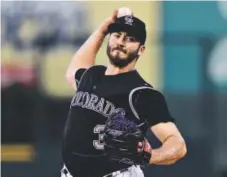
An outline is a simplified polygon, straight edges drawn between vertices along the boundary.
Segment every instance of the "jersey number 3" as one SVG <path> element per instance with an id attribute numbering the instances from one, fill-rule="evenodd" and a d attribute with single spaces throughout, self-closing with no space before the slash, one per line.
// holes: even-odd
<path id="1" fill-rule="evenodd" d="M 98 134 L 98 140 L 93 140 L 93 146 L 98 150 L 103 150 L 104 148 L 103 140 L 104 134 L 103 134 L 105 126 L 106 125 L 101 125 L 99 124 L 95 126 L 94 129 L 94 133 L 97 134 Z"/>

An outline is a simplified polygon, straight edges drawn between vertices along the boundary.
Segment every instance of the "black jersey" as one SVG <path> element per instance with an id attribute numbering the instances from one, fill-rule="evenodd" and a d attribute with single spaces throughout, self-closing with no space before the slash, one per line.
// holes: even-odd
<path id="1" fill-rule="evenodd" d="M 145 82 L 136 70 L 115 75 L 105 75 L 106 66 L 94 66 L 88 69 L 80 69 L 76 72 L 75 77 L 78 88 L 71 102 L 70 109 L 64 133 L 63 142 L 63 159 L 72 175 L 76 173 L 81 174 L 78 169 L 86 169 L 93 174 L 93 177 L 97 171 L 97 176 L 106 174 L 126 167 L 126 165 L 116 164 L 108 161 L 105 156 L 103 142 L 102 142 L 104 126 L 105 122 L 110 115 L 117 112 L 121 112 L 126 118 L 134 121 L 143 128 L 145 134 L 149 127 L 161 122 L 173 121 L 173 119 L 170 115 L 163 95 L 158 91 L 152 88 L 152 86 Z"/>

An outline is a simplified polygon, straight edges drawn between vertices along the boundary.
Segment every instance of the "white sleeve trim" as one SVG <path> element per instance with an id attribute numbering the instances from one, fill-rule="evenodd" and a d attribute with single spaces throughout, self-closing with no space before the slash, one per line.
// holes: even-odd
<path id="1" fill-rule="evenodd" d="M 79 83 L 80 82 L 76 79 L 75 78 L 76 82 L 76 86 L 78 87 Z"/>
<path id="2" fill-rule="evenodd" d="M 151 87 L 143 86 L 135 88 L 132 90 L 131 91 L 129 95 L 129 103 L 131 110 L 132 111 L 136 118 L 140 120 L 140 118 L 133 105 L 132 98 L 133 95 L 136 91 L 144 89 L 148 89 L 155 90 Z"/>
<path id="3" fill-rule="evenodd" d="M 76 77 L 75 77 L 77 72 L 78 72 L 79 69 L 82 69 L 80 68 L 75 72 L 74 77 L 76 82 L 76 86 L 79 87 L 79 85 L 84 75 L 88 70 L 90 68 L 86 68 L 88 69 L 84 68 L 85 69 L 87 70 L 84 71 L 80 78 L 80 80 L 76 79 Z"/>

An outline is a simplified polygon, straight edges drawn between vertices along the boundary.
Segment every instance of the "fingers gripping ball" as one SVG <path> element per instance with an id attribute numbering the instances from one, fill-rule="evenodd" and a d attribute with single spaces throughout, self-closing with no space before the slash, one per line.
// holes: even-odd
<path id="1" fill-rule="evenodd" d="M 151 157 L 151 148 L 148 142 L 146 141 L 144 136 L 142 132 L 138 126 L 133 122 L 127 119 L 121 114 L 116 114 L 112 116 L 106 121 L 106 124 L 104 132 L 104 145 L 106 153 L 110 160 L 118 161 L 118 162 L 131 165 L 137 164 L 140 165 L 145 165 L 150 162 L 149 161 Z"/>
<path id="2" fill-rule="evenodd" d="M 152 149 L 151 145 L 150 144 L 147 140 L 148 139 L 144 139 L 143 141 L 138 143 L 138 152 L 140 152 L 145 151 L 150 153 Z"/>
<path id="3" fill-rule="evenodd" d="M 133 12 L 127 7 L 122 7 L 118 9 L 117 19 L 118 18 L 124 16 L 129 16 L 127 15 L 133 16 Z"/>

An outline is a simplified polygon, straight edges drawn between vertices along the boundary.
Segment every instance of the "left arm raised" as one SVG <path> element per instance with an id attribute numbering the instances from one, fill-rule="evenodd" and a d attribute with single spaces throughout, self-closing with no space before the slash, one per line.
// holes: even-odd
<path id="1" fill-rule="evenodd" d="M 150 126 L 152 131 L 162 144 L 163 145 L 159 148 L 151 150 L 152 155 L 150 161 L 151 164 L 167 165 L 175 163 L 178 160 L 185 156 L 187 150 L 186 149 L 185 141 L 184 140 L 175 123 L 175 119 L 171 115 L 168 108 L 166 101 L 162 93 L 156 90 L 152 89 L 144 89 L 139 92 L 137 92 L 137 96 L 134 104 L 137 112 L 140 117 L 144 117 Z M 146 147 L 146 142 L 145 145 Z"/>

